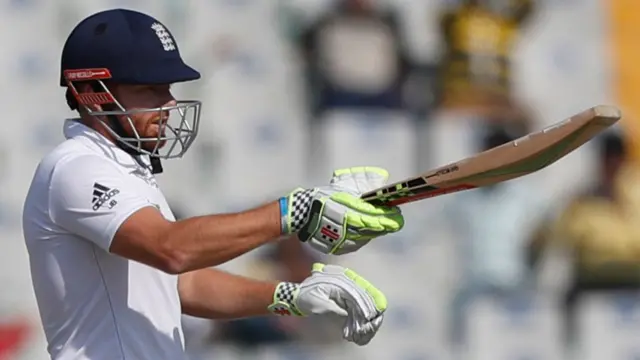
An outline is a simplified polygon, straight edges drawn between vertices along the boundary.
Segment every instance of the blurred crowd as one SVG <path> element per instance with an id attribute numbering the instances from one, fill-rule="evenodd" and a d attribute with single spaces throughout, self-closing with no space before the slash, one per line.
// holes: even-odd
<path id="1" fill-rule="evenodd" d="M 62 90 L 56 87 L 58 56 L 66 34 L 84 15 L 118 5 L 151 13 L 171 28 L 185 57 L 206 75 L 198 84 L 175 87 L 179 95 L 203 100 L 202 128 L 193 150 L 181 160 L 169 162 L 159 180 L 172 202 L 177 218 L 205 213 L 241 210 L 271 199 L 294 187 L 326 182 L 334 168 L 363 165 L 383 166 L 398 180 L 512 140 L 603 102 L 622 106 L 626 122 L 635 121 L 618 101 L 615 51 L 609 47 L 612 0 L 283 0 L 261 1 L 237 0 L 53 0 L 1 2 L 5 43 L 1 95 L 8 130 L 0 134 L 0 163 L 10 170 L 0 175 L 0 203 L 0 227 L 3 231 L 0 259 L 0 328 L 0 359 L 38 360 L 47 358 L 31 292 L 26 257 L 18 223 L 23 197 L 38 158 L 62 139 L 62 119 L 66 116 Z M 379 287 L 389 298 L 389 310 L 379 335 L 365 348 L 346 345 L 331 330 L 336 324 L 307 319 L 269 317 L 220 322 L 184 317 L 187 345 L 194 359 L 319 359 L 496 360 L 552 359 L 619 360 L 640 358 L 640 176 L 629 131 L 619 125 L 549 168 L 521 179 L 404 206 L 408 225 L 401 233 L 381 240 L 352 256 L 319 258 L 297 241 L 283 242 L 224 264 L 225 269 L 257 278 L 299 281 L 306 277 L 314 261 L 322 260 L 352 267 Z"/>

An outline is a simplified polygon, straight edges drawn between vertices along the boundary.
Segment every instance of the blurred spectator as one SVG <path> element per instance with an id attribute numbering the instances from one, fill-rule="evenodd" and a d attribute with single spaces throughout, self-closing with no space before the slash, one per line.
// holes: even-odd
<path id="1" fill-rule="evenodd" d="M 432 167 L 467 157 L 476 151 L 470 143 L 483 133 L 485 126 L 492 123 L 516 120 L 526 117 L 528 104 L 520 104 L 511 85 L 515 80 L 512 73 L 512 65 L 515 45 L 521 32 L 534 11 L 534 0 L 461 0 L 452 5 L 444 7 L 440 16 L 440 29 L 443 47 L 438 69 L 438 79 L 436 83 L 436 98 L 433 115 L 426 127 L 423 137 L 429 139 L 421 153 L 428 154 L 433 158 L 433 163 L 420 165 L 426 167 Z"/>
<path id="2" fill-rule="evenodd" d="M 393 174 L 407 174 L 415 149 L 409 136 L 415 134 L 412 107 L 419 106 L 408 99 L 408 82 L 414 66 L 410 58 L 407 39 L 402 29 L 402 20 L 395 7 L 377 5 L 373 0 L 338 0 L 316 18 L 300 28 L 295 44 L 303 60 L 310 120 L 308 124 L 309 138 L 307 144 L 311 159 L 307 162 L 309 178 L 321 181 L 337 167 L 344 167 L 354 163 L 380 166 L 389 170 Z M 363 147 L 371 149 L 371 144 L 376 138 L 389 143 L 402 139 L 402 143 L 394 146 L 379 145 L 376 151 L 361 151 Z M 399 158 L 403 161 L 388 161 Z"/>
<path id="3" fill-rule="evenodd" d="M 594 187 L 576 195 L 556 219 L 544 221 L 532 237 L 530 260 L 532 265 L 537 266 L 542 258 L 552 250 L 561 249 L 570 254 L 572 274 L 571 282 L 565 298 L 567 339 L 571 343 L 574 335 L 576 305 L 582 297 L 589 294 L 614 290 L 640 290 L 640 219 L 640 171 L 636 166 L 627 161 L 627 151 L 625 142 L 620 135 L 610 132 L 600 138 L 599 179 Z"/>
<path id="4" fill-rule="evenodd" d="M 452 195 L 449 202 L 445 204 L 445 217 L 457 242 L 457 252 L 462 269 L 460 282 L 454 296 L 452 306 L 452 340 L 455 345 L 460 345 L 465 338 L 465 325 L 467 308 L 477 297 L 488 296 L 503 298 L 508 298 L 524 294 L 529 290 L 529 275 L 526 260 L 527 241 L 536 224 L 536 214 L 543 205 L 534 190 L 535 177 L 525 177 Z M 480 152 L 516 139 L 528 133 L 528 128 L 522 123 L 514 123 L 497 123 L 487 127 L 481 141 Z"/>
<path id="5" fill-rule="evenodd" d="M 337 6 L 321 16 L 318 20 L 306 27 L 299 38 L 298 46 L 301 50 L 306 67 L 307 81 L 310 93 L 312 113 L 317 116 L 330 109 L 377 108 L 389 110 L 396 110 L 404 108 L 403 97 L 403 87 L 410 70 L 410 64 L 397 16 L 393 11 L 377 9 L 370 0 L 339 0 Z"/>
<path id="6" fill-rule="evenodd" d="M 441 76 L 440 87 L 442 104 L 446 107 L 486 106 L 502 108 L 507 107 L 511 100 L 512 64 L 513 47 L 522 28 L 533 12 L 534 0 L 462 0 L 459 5 L 442 13 L 441 29 L 445 46 L 441 64 Z"/>

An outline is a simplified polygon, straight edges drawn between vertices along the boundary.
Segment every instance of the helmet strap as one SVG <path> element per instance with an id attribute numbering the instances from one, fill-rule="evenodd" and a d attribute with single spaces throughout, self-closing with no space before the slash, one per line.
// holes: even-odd
<path id="1" fill-rule="evenodd" d="M 161 159 L 156 157 L 150 157 L 151 169 L 152 174 L 158 174 L 163 172 L 163 167 L 161 161 Z"/>

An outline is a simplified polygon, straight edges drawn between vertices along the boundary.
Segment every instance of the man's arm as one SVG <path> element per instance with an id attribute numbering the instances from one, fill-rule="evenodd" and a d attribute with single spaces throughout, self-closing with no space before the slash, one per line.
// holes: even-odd
<path id="1" fill-rule="evenodd" d="M 273 301 L 273 296 L 277 283 L 268 282 L 255 280 L 213 269 L 200 269 L 192 272 L 181 274 L 178 281 L 179 294 L 183 313 L 191 316 L 214 319 L 234 319 L 266 315 L 270 314 L 268 307 Z"/>
<path id="2" fill-rule="evenodd" d="M 315 263 L 310 276 L 300 283 L 272 283 L 253 280 L 212 269 L 204 269 L 180 275 L 178 283 L 179 293 L 183 313 L 193 316 L 214 319 L 234 319 L 272 314 L 286 316 L 302 316 L 319 315 L 333 318 L 340 317 L 344 319 L 341 331 L 343 338 L 359 345 L 366 345 L 375 335 L 382 324 L 387 305 L 387 300 L 383 293 L 354 271 L 340 266 Z"/>
<path id="3" fill-rule="evenodd" d="M 281 234 L 280 204 L 274 202 L 240 213 L 203 216 L 177 221 L 169 221 L 142 195 L 128 174 L 123 174 L 113 163 L 92 154 L 62 161 L 56 166 L 51 178 L 48 206 L 52 221 L 58 226 L 95 244 L 106 251 L 146 264 L 168 273 L 177 274 L 218 265 L 247 252 L 263 244 L 276 240 Z M 110 197 L 106 200 L 100 201 L 106 194 Z"/>
<path id="4" fill-rule="evenodd" d="M 146 207 L 136 212 L 124 221 L 114 236 L 109 251 L 118 255 L 153 266 L 169 273 L 178 274 L 221 264 L 269 242 L 276 240 L 281 234 L 279 202 L 273 202 L 266 205 L 241 213 L 200 216 L 173 222 L 167 221 L 154 207 Z"/>

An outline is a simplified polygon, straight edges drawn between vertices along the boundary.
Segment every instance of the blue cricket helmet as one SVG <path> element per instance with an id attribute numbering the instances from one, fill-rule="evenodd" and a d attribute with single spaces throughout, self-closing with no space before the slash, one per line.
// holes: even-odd
<path id="1" fill-rule="evenodd" d="M 60 86 L 67 86 L 64 72 L 70 70 L 107 68 L 111 76 L 110 81 L 127 84 L 170 84 L 200 79 L 200 73 L 186 64 L 181 57 L 176 41 L 163 24 L 152 17 L 139 12 L 123 9 L 115 9 L 97 13 L 84 19 L 74 28 L 66 41 L 62 53 Z"/>
<path id="2" fill-rule="evenodd" d="M 154 108 L 129 110 L 124 108 L 110 91 L 105 82 L 132 85 L 156 85 L 171 84 L 196 80 L 201 77 L 200 73 L 189 66 L 182 59 L 175 39 L 166 27 L 159 21 L 148 15 L 135 11 L 123 9 L 114 9 L 97 13 L 84 19 L 73 29 L 62 50 L 60 85 L 68 88 L 68 99 L 72 97 L 78 105 L 70 103 L 71 107 L 83 108 L 87 113 L 101 119 L 102 124 L 116 140 L 120 147 L 133 154 L 144 154 L 154 158 L 170 158 L 182 156 L 191 145 L 196 137 L 199 125 L 201 102 L 194 100 L 176 101 L 177 105 Z M 136 132 L 127 134 L 120 120 L 129 121 L 130 128 L 135 128 L 130 115 L 141 112 L 172 113 L 173 110 L 178 115 L 169 117 L 157 137 L 149 138 L 142 137 Z M 75 85 L 79 82 L 91 82 L 93 92 L 78 93 Z"/>

